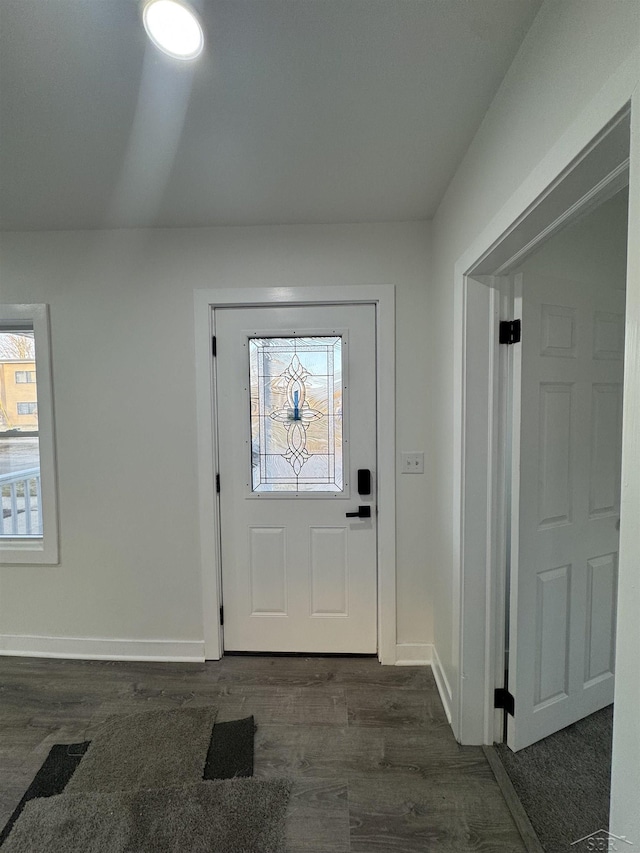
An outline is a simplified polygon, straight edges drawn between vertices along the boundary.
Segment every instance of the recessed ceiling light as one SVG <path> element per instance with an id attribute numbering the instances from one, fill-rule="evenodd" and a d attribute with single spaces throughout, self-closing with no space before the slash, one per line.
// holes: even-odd
<path id="1" fill-rule="evenodd" d="M 183 60 L 192 60 L 198 57 L 204 48 L 204 34 L 199 21 L 195 14 L 187 5 L 175 0 L 150 0 L 143 7 L 143 22 L 147 33 L 154 44 L 161 50 L 170 56 Z"/>

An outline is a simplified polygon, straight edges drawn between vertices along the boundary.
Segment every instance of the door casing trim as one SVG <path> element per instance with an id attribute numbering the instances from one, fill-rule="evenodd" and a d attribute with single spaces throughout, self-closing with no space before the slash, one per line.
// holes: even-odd
<path id="1" fill-rule="evenodd" d="M 376 308 L 377 465 L 378 479 L 378 612 L 377 616 L 378 658 L 382 664 L 396 664 L 396 502 L 395 479 L 396 442 L 395 433 L 395 287 L 391 285 L 349 285 L 318 288 L 222 288 L 194 290 L 196 403 L 199 515 L 201 561 L 203 630 L 206 659 L 217 660 L 223 655 L 222 628 L 220 624 L 221 576 L 219 505 L 215 487 L 217 447 L 215 377 L 211 344 L 214 308 L 245 307 L 357 304 L 373 304 Z"/>
<path id="2" fill-rule="evenodd" d="M 629 163 L 628 154 L 613 166 L 611 157 L 598 158 L 598 147 L 606 148 L 613 139 L 613 162 L 622 128 L 628 133 L 630 112 L 638 105 L 621 84 L 615 111 L 611 111 L 616 99 L 608 92 L 601 94 L 605 105 L 577 122 L 569 139 L 563 138 L 490 225 L 455 265 L 454 318 L 454 412 L 453 553 L 455 558 L 453 616 L 455 694 L 452 704 L 452 729 L 462 744 L 490 744 L 501 738 L 498 734 L 500 724 L 493 705 L 493 691 L 502 678 L 503 657 L 497 650 L 504 628 L 504 612 L 500 605 L 500 586 L 504 581 L 504 562 L 501 553 L 500 515 L 505 509 L 504 483 L 498 479 L 505 464 L 498 439 L 504 414 L 500 398 L 506 370 L 505 358 L 498 345 L 497 325 L 504 316 L 504 277 L 562 227 L 575 221 L 628 182 Z M 595 178 L 578 170 L 594 152 L 602 171 Z M 526 252 L 518 247 L 514 234 L 519 227 L 527 235 Z M 477 390 L 481 388 L 483 403 L 478 405 Z"/>

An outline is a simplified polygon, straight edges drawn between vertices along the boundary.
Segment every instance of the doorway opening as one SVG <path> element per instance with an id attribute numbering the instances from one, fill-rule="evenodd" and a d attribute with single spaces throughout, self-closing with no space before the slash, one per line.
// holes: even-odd
<path id="1" fill-rule="evenodd" d="M 544 849 L 563 849 L 593 831 L 609 826 L 609 808 L 615 660 L 616 606 L 620 500 L 621 438 L 628 205 L 627 188 L 556 235 L 506 278 L 507 289 L 513 291 L 513 314 L 521 320 L 521 342 L 507 349 L 508 369 L 506 426 L 508 454 L 506 493 L 511 512 L 506 519 L 508 544 L 505 601 L 505 686 L 514 699 L 513 715 L 505 711 L 505 738 L 495 748 Z"/>
<path id="2" fill-rule="evenodd" d="M 624 247 L 611 262 L 617 268 L 611 304 L 592 306 L 590 320 L 578 320 L 579 310 L 560 280 L 591 279 L 574 271 L 587 256 L 574 257 L 574 270 L 558 270 L 560 245 L 567 256 L 568 244 L 589 230 L 589 215 L 614 218 L 625 242 L 629 151 L 629 111 L 627 107 L 615 117 L 514 224 L 482 256 L 466 266 L 460 298 L 464 325 L 462 333 L 461 496 L 461 669 L 467 681 L 461 684 L 457 735 L 462 742 L 508 742 L 516 750 L 570 724 L 612 701 L 619 502 L 620 430 L 625 266 Z M 607 530 L 610 542 L 593 545 L 585 532 L 579 541 L 593 554 L 563 559 L 561 538 L 577 519 L 576 493 L 585 502 L 586 519 Z M 584 405 L 576 397 L 577 384 L 588 381 L 562 371 L 577 361 L 579 339 L 592 350 L 590 361 L 619 373 L 593 376 Z M 520 318 L 524 335 L 527 299 L 534 322 L 532 350 L 525 365 L 522 345 L 500 347 L 500 322 Z M 548 563 L 529 579 L 518 573 L 518 563 L 535 562 L 536 547 Z M 563 361 L 558 373 L 531 379 L 526 370 L 538 359 L 537 367 Z M 484 611 L 473 613 L 469 594 L 483 580 L 486 594 Z M 534 519 L 527 534 L 511 519 L 516 503 Z M 582 709 L 570 698 L 572 685 L 593 698 Z M 513 704 L 505 732 L 502 704 Z M 607 292 L 607 281 L 591 288 L 595 297 Z M 484 636 L 483 649 L 472 648 L 470 640 Z M 521 451 L 529 451 L 530 466 L 521 465 Z M 522 380 L 522 387 L 513 385 L 514 371 Z M 581 453 L 587 462 L 572 469 Z M 479 404 L 480 388 L 487 400 Z M 579 605 L 571 597 L 579 593 Z"/>
<path id="3" fill-rule="evenodd" d="M 500 352 L 507 363 L 501 397 L 505 412 L 506 497 L 505 652 L 506 678 L 515 703 L 514 714 L 507 714 L 507 744 L 515 752 L 613 702 L 616 600 L 619 527 L 628 206 L 627 187 L 549 240 L 504 280 L 512 304 L 511 315 L 520 319 L 521 342 Z"/>

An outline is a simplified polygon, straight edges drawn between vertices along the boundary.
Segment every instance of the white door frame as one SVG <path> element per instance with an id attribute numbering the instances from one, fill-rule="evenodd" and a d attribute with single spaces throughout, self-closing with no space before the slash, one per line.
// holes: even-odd
<path id="1" fill-rule="evenodd" d="M 247 307 L 354 304 L 374 304 L 376 308 L 377 457 L 378 487 L 378 538 L 377 543 L 378 575 L 378 657 L 382 664 L 396 664 L 396 605 L 395 380 L 395 289 L 393 285 L 353 285 L 340 287 L 306 288 L 228 288 L 194 291 L 196 379 L 198 480 L 205 658 L 215 660 L 222 658 L 223 648 L 220 620 L 221 582 L 219 508 L 214 486 L 217 460 L 216 404 L 211 340 L 213 333 L 213 309 L 225 307 Z"/>
<path id="2" fill-rule="evenodd" d="M 454 574 L 454 636 L 457 647 L 457 677 L 451 710 L 453 732 L 462 744 L 489 744 L 502 739 L 500 715 L 493 708 L 494 688 L 502 685 L 504 656 L 500 649 L 505 630 L 504 605 L 504 531 L 500 525 L 505 509 L 503 434 L 506 406 L 502 394 L 508 375 L 506 347 L 499 347 L 497 323 L 506 317 L 503 277 L 560 229 L 599 204 L 629 182 L 629 127 L 631 103 L 627 77 L 614 77 L 566 135 L 554 147 L 455 266 L 454 323 L 454 421 L 453 554 L 460 571 Z M 625 409 L 631 402 L 625 379 Z M 637 352 L 631 353 L 627 342 L 626 359 L 638 357 Z M 630 247 L 635 223 L 629 218 Z M 621 538 L 621 573 L 625 569 Z M 620 528 L 625 524 L 624 497 Z M 633 110 L 640 109 L 640 101 L 633 99 Z M 635 317 L 627 314 L 627 328 Z"/>

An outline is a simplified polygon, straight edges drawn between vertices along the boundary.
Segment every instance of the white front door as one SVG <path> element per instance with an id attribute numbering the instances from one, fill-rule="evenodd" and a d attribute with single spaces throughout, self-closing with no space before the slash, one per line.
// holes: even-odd
<path id="1" fill-rule="evenodd" d="M 376 653 L 377 647 L 376 432 L 375 305 L 342 305 L 334 306 L 223 308 L 213 311 L 216 340 L 216 390 L 219 457 L 224 649 L 228 651 Z"/>
<path id="2" fill-rule="evenodd" d="M 621 449 L 624 313 L 624 292 L 601 285 L 528 275 L 516 277 L 515 316 L 522 318 L 522 343 L 514 346 L 514 452 L 509 670 L 509 688 L 515 699 L 515 715 L 508 718 L 508 745 L 516 751 L 613 702 Z"/>

